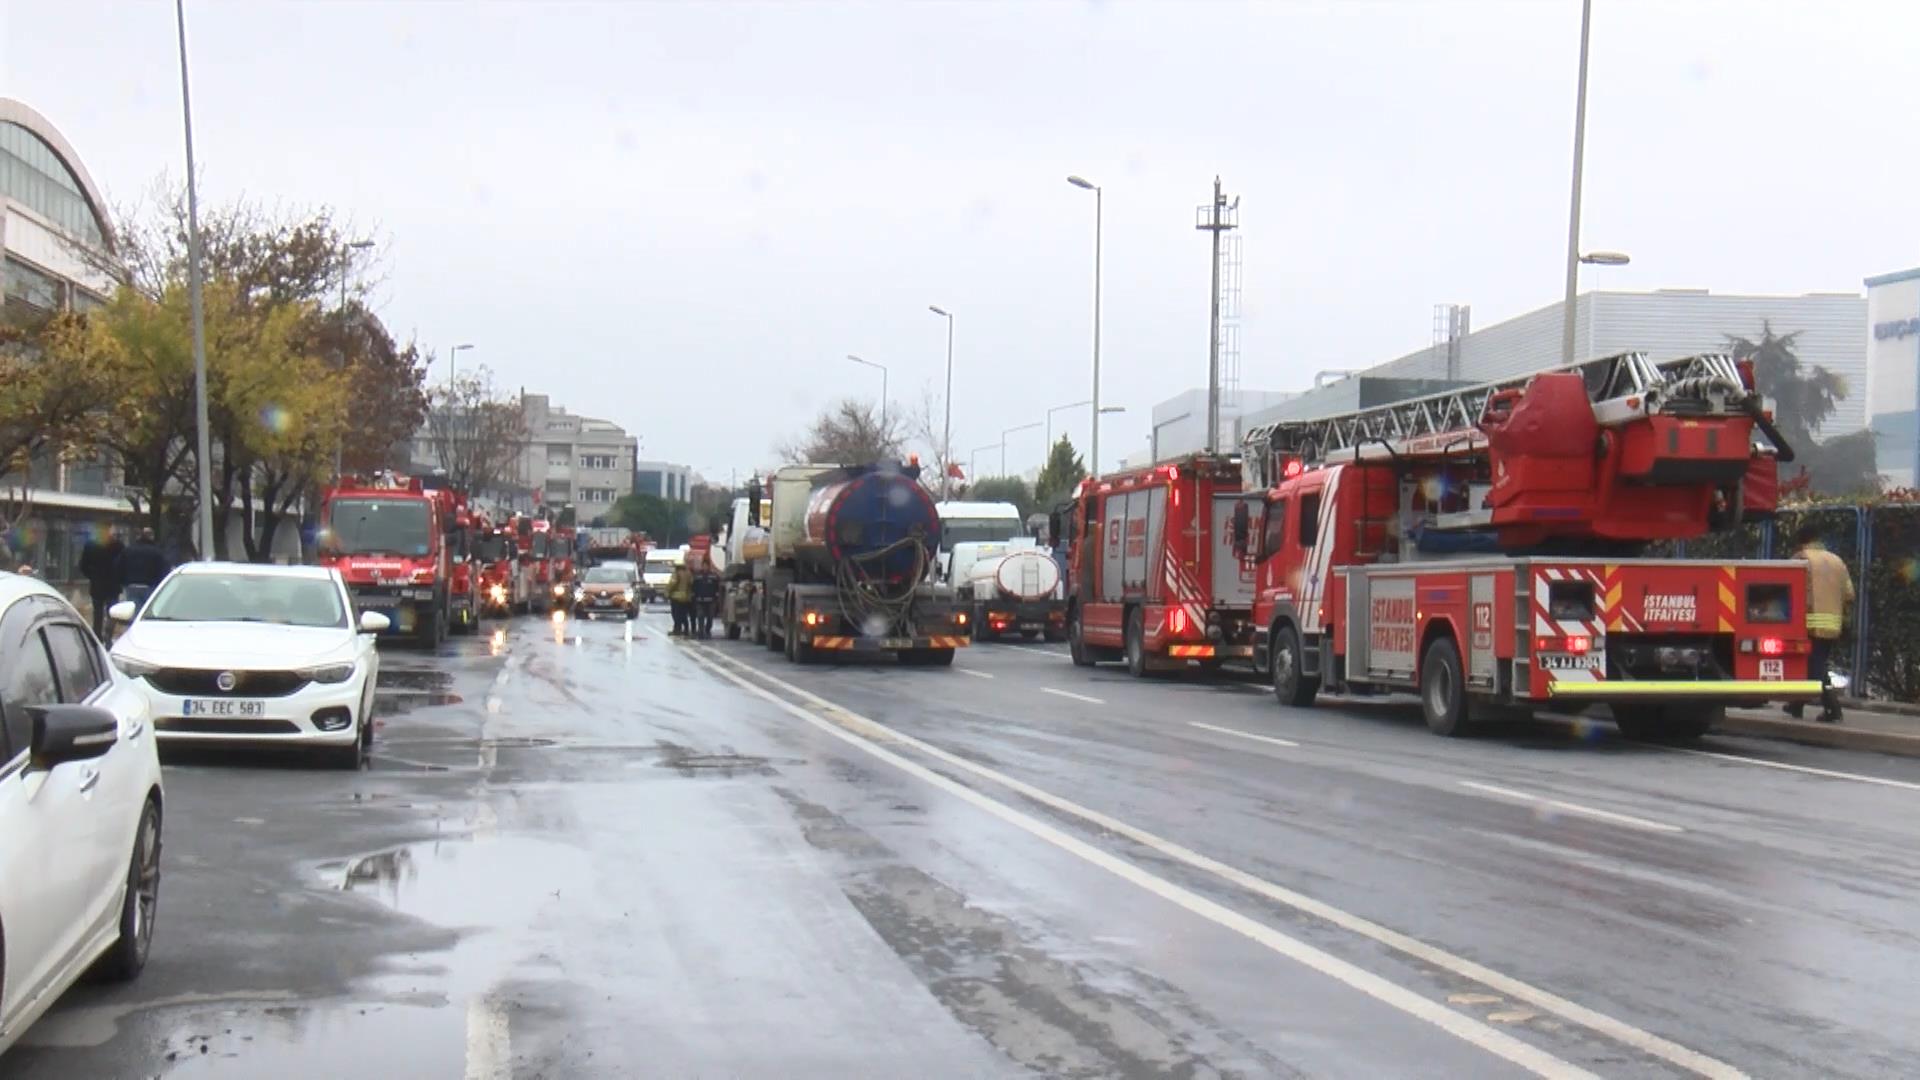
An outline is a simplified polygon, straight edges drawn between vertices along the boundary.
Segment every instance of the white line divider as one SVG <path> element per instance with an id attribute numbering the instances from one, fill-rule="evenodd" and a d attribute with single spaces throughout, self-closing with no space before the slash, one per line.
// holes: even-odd
<path id="1" fill-rule="evenodd" d="M 1106 703 L 1103 700 L 1069 691 L 1047 687 L 1040 687 L 1041 692 L 1047 693 L 1091 704 L 1101 705 Z"/>
<path id="2" fill-rule="evenodd" d="M 1298 748 L 1301 744 L 1290 740 L 1257 734 L 1190 720 L 1189 726 L 1210 731 L 1289 748 Z"/>
<path id="3" fill-rule="evenodd" d="M 1317 918 L 1407 956 L 1462 977 L 1682 1069 L 1715 1080 L 1735 1080 L 1748 1075 L 1735 1066 L 1475 962 L 1284 887 L 905 734 L 706 646 L 689 652 L 732 683 L 864 751 L 1127 880 L 1480 1047 L 1543 1076 L 1590 1076 L 1585 1070 L 1176 885 L 879 745 L 882 741 L 906 747 L 1215 876 L 1255 894 Z M 779 688 L 837 719 L 816 715 L 726 669 L 733 668 Z"/>
<path id="4" fill-rule="evenodd" d="M 1646 830 L 1665 833 L 1683 833 L 1685 829 L 1679 826 L 1538 795 L 1509 788 L 1468 780 L 1460 780 L 1461 786 L 1505 800 L 1547 806 L 1567 813 Z"/>
<path id="5" fill-rule="evenodd" d="M 992 679 L 996 677 L 990 673 L 973 670 L 966 668 L 955 668 L 960 674 L 983 679 Z"/>
<path id="6" fill-rule="evenodd" d="M 1670 746 L 1665 748 L 1676 752 L 1713 758 L 1757 766 L 1915 791 L 1920 791 L 1920 783 L 1889 778 L 1831 770 L 1722 752 Z"/>

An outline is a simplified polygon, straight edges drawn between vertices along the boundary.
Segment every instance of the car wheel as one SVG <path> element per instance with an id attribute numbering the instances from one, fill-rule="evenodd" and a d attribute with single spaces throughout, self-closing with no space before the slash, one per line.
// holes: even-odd
<path id="1" fill-rule="evenodd" d="M 1083 625 L 1077 609 L 1069 616 L 1068 631 L 1069 654 L 1074 666 L 1093 667 L 1094 660 L 1084 641 Z"/>
<path id="2" fill-rule="evenodd" d="M 144 967 L 149 954 L 156 914 L 160 879 L 161 819 L 158 805 L 149 798 L 144 806 L 135 835 L 119 922 L 119 937 L 93 968 L 102 978 L 115 981 L 128 981 L 138 976 Z"/>
<path id="3" fill-rule="evenodd" d="M 1144 635 L 1144 613 L 1142 608 L 1136 606 L 1128 613 L 1125 629 L 1125 662 L 1128 672 L 1136 678 L 1143 678 L 1150 672 L 1149 662 L 1145 652 Z"/>
<path id="4" fill-rule="evenodd" d="M 1456 737 L 1466 734 L 1471 724 L 1464 676 L 1458 648 L 1451 637 L 1444 636 L 1435 640 L 1426 650 L 1420 679 L 1423 714 L 1429 729 L 1436 734 L 1448 737 Z"/>
<path id="5" fill-rule="evenodd" d="M 1270 665 L 1276 697 L 1282 705 L 1293 707 L 1306 707 L 1312 705 L 1318 689 L 1318 680 L 1303 676 L 1302 652 L 1298 632 L 1290 625 L 1283 625 L 1276 631 L 1271 652 Z"/>

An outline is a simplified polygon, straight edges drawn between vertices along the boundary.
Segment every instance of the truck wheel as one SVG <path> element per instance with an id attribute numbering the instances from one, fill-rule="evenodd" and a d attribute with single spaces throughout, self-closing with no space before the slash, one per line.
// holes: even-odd
<path id="1" fill-rule="evenodd" d="M 1130 674 L 1137 678 L 1145 678 L 1150 672 L 1149 662 L 1145 652 L 1144 635 L 1144 613 L 1142 608 L 1135 606 L 1128 614 L 1125 629 L 1125 664 Z"/>
<path id="2" fill-rule="evenodd" d="M 1318 690 L 1318 680 L 1304 676 L 1302 648 L 1298 633 L 1291 625 L 1283 625 L 1275 632 L 1270 658 L 1270 665 L 1276 697 L 1283 706 L 1304 708 L 1312 705 Z"/>
<path id="3" fill-rule="evenodd" d="M 786 656 L 790 662 L 803 665 L 813 664 L 816 660 L 818 651 L 812 644 L 799 641 L 799 634 L 792 630 L 798 624 L 797 611 L 790 611 L 787 623 L 790 631 L 785 635 L 783 643 Z"/>
<path id="4" fill-rule="evenodd" d="M 1614 704 L 1611 710 L 1622 736 L 1630 740 L 1648 742 L 1696 740 L 1706 734 L 1723 716 L 1723 707 L 1715 705 L 1687 704 Z"/>
<path id="5" fill-rule="evenodd" d="M 1077 609 L 1069 615 L 1067 634 L 1070 658 L 1075 666 L 1091 667 L 1095 664 L 1092 655 L 1084 641 L 1082 622 Z"/>
<path id="6" fill-rule="evenodd" d="M 1700 703 L 1670 704 L 1666 709 L 1666 732 L 1668 737 L 1677 741 L 1694 741 L 1705 735 L 1715 726 L 1724 720 L 1724 706 Z"/>
<path id="7" fill-rule="evenodd" d="M 1420 682 L 1423 713 L 1428 727 L 1436 734 L 1448 737 L 1457 737 L 1466 734 L 1470 726 L 1465 683 L 1459 650 L 1451 637 L 1441 636 L 1429 646 L 1423 658 Z"/>
<path id="8" fill-rule="evenodd" d="M 927 648 L 921 649 L 904 650 L 899 655 L 902 662 L 917 666 L 950 667 L 953 663 L 956 650 L 949 648 Z"/>
<path id="9" fill-rule="evenodd" d="M 1020 631 L 1020 635 L 1022 640 L 1030 642 L 1035 640 L 1040 636 L 1040 631 L 1028 629 Z"/>

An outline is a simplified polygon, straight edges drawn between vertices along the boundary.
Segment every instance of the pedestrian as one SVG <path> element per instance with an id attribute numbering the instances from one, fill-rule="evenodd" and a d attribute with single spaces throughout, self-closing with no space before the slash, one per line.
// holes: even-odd
<path id="1" fill-rule="evenodd" d="M 116 528 L 109 524 L 85 543 L 79 561 L 79 571 L 88 582 L 93 614 L 92 622 L 95 633 L 102 641 L 107 640 L 109 623 L 107 610 L 121 595 L 120 562 L 124 549 Z"/>
<path id="2" fill-rule="evenodd" d="M 118 579 L 127 599 L 134 601 L 137 607 L 143 607 L 153 590 L 172 568 L 171 562 L 157 544 L 153 530 L 149 528 L 142 528 L 134 542 L 120 554 Z"/>
<path id="3" fill-rule="evenodd" d="M 691 608 L 693 596 L 693 572 L 684 562 L 673 567 L 666 589 L 674 626 L 669 636 L 689 636 L 691 629 Z"/>
<path id="4" fill-rule="evenodd" d="M 719 576 L 710 566 L 705 566 L 695 575 L 693 583 L 694 627 L 695 636 L 702 639 L 709 639 L 720 590 Z"/>
<path id="5" fill-rule="evenodd" d="M 1806 607 L 1806 625 L 1811 638 L 1809 676 L 1821 685 L 1822 722 L 1837 723 L 1844 717 L 1837 694 L 1828 683 L 1832 648 L 1840 635 L 1856 595 L 1854 584 L 1843 560 L 1825 547 L 1816 528 L 1804 524 L 1795 534 L 1795 557 L 1808 562 L 1808 581 Z M 1794 702 L 1787 711 L 1796 718 L 1803 716 L 1803 705 Z"/>

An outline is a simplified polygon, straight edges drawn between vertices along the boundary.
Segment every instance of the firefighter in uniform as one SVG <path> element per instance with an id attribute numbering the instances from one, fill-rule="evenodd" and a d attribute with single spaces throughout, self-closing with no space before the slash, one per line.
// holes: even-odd
<path id="1" fill-rule="evenodd" d="M 1846 613 L 1852 606 L 1856 593 L 1850 574 L 1843 560 L 1825 547 L 1814 526 L 1802 526 L 1795 536 L 1796 557 L 1809 563 L 1806 626 L 1811 638 L 1809 677 L 1821 682 L 1822 722 L 1838 723 L 1843 717 L 1837 693 L 1827 684 L 1832 648 L 1842 632 Z M 1788 707 L 1788 712 L 1796 718 L 1802 716 L 1803 706 L 1796 702 Z"/>

